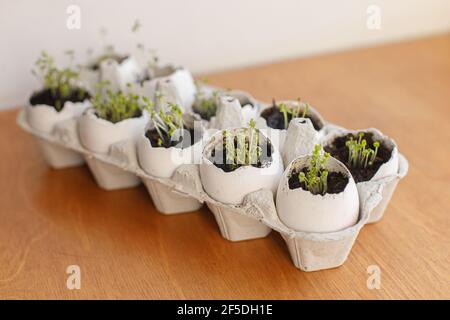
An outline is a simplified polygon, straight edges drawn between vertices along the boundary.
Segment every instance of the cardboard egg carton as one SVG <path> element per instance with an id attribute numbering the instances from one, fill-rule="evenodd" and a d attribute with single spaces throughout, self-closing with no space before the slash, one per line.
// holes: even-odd
<path id="1" fill-rule="evenodd" d="M 341 231 L 324 233 L 299 232 L 288 227 L 278 218 L 273 193 L 268 190 L 261 190 L 248 194 L 241 205 L 230 205 L 214 200 L 204 191 L 197 164 L 180 165 L 171 178 L 159 178 L 148 174 L 141 169 L 138 162 L 135 143 L 131 141 L 121 141 L 112 145 L 107 154 L 96 154 L 85 149 L 80 143 L 77 130 L 77 119 L 65 120 L 57 124 L 52 133 L 42 133 L 28 126 L 23 109 L 18 115 L 17 122 L 26 131 L 32 134 L 43 145 L 44 155 L 55 168 L 81 164 L 83 157 L 88 162 L 99 185 L 107 190 L 133 186 L 143 181 L 149 192 L 158 211 L 167 214 L 195 211 L 206 203 L 214 215 L 224 238 L 231 241 L 239 241 L 265 237 L 273 230 L 280 233 L 286 243 L 295 266 L 304 271 L 312 271 L 337 267 L 343 264 L 347 258 L 361 228 L 367 223 L 378 221 L 382 216 L 399 180 L 408 173 L 408 161 L 399 153 L 398 173 L 381 179 L 367 182 L 358 186 L 360 206 L 359 218 L 356 224 Z M 312 134 L 309 119 L 294 121 L 286 136 L 290 147 L 285 149 L 282 155 L 285 165 L 294 158 L 308 153 L 315 142 L 320 141 L 323 136 L 343 128 L 327 123 L 316 138 Z M 301 141 L 303 146 L 299 147 Z"/>

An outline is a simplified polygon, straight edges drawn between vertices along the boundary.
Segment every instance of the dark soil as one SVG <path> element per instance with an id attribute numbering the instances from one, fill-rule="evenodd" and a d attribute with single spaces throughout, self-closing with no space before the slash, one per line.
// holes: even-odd
<path id="1" fill-rule="evenodd" d="M 217 110 L 217 106 L 214 107 L 214 112 L 202 112 L 200 109 L 200 108 L 194 106 L 193 109 L 194 112 L 198 114 L 201 118 L 202 119 L 208 121 L 212 118 L 211 117 L 215 116 Z M 201 101 L 197 102 L 200 103 L 201 103 Z"/>
<path id="2" fill-rule="evenodd" d="M 124 118 L 119 121 L 112 121 L 112 117 L 111 116 L 112 114 L 110 110 L 107 111 L 105 116 L 107 117 L 103 119 L 113 123 L 115 123 L 128 119 L 134 118 L 138 118 L 142 116 L 142 110 L 140 109 L 136 109 L 133 115 L 130 116 L 126 118 Z M 96 116 L 100 118 L 97 113 Z"/>
<path id="3" fill-rule="evenodd" d="M 61 97 L 58 90 L 55 95 L 54 95 L 51 89 L 46 89 L 36 92 L 30 97 L 29 101 L 32 106 L 36 105 L 43 104 L 55 107 L 56 110 L 59 111 L 63 108 L 65 102 L 69 101 L 74 102 L 81 102 L 85 100 L 90 98 L 90 95 L 85 90 L 81 90 L 77 88 L 72 90 L 69 96 L 65 97 Z M 57 102 L 59 100 L 59 108 Z"/>
<path id="4" fill-rule="evenodd" d="M 209 121 L 211 118 L 211 117 L 215 116 L 217 109 L 217 104 L 214 108 L 214 113 L 203 112 L 199 109 L 202 109 L 194 106 L 193 111 L 198 114 L 199 114 L 202 119 Z M 251 107 L 254 107 L 253 103 L 248 99 L 246 98 L 239 100 L 241 107 L 243 107 L 246 105 L 251 105 Z M 200 100 L 196 103 L 201 103 L 201 100 Z"/>
<path id="5" fill-rule="evenodd" d="M 284 116 L 283 114 L 275 104 L 271 107 L 266 109 L 261 113 L 261 118 L 262 116 L 266 120 L 268 127 L 275 129 L 281 129 L 279 130 L 288 129 L 286 128 L 285 127 Z M 322 128 L 321 124 L 317 123 L 317 121 L 309 115 L 307 113 L 305 117 L 310 119 L 315 130 L 318 131 Z M 292 115 L 288 113 L 288 124 L 292 119 Z"/>
<path id="6" fill-rule="evenodd" d="M 344 190 L 348 183 L 348 178 L 343 173 L 339 172 L 330 172 L 327 179 L 327 192 L 325 193 L 332 194 L 336 194 L 340 193 Z M 300 182 L 298 176 L 300 171 L 293 171 L 288 181 L 289 187 L 290 189 L 294 189 L 301 188 L 304 190 L 308 191 L 308 190 L 304 182 Z M 307 172 L 307 168 L 303 168 L 301 171 L 306 174 Z"/>
<path id="7" fill-rule="evenodd" d="M 125 55 L 126 56 L 108 56 L 100 57 L 97 62 L 96 62 L 90 66 L 90 69 L 94 71 L 98 70 L 101 62 L 107 59 L 111 59 L 116 61 L 120 64 L 121 63 L 129 57 Z"/>
<path id="8" fill-rule="evenodd" d="M 259 160 L 256 164 L 251 164 L 252 167 L 261 168 L 268 167 L 272 161 L 273 146 L 271 145 L 270 141 L 268 141 L 259 145 L 262 149 L 262 154 Z M 225 172 L 231 172 L 245 165 L 240 164 L 236 164 L 218 163 L 215 158 L 216 157 L 216 149 L 214 149 L 211 154 L 210 161 L 217 167 L 221 169 Z M 217 151 L 222 153 L 221 156 L 221 162 L 226 162 L 226 150 L 224 145 L 217 149 Z M 237 141 L 235 138 L 235 148 L 237 148 Z M 241 182 L 244 183 L 246 182 Z"/>
<path id="9" fill-rule="evenodd" d="M 184 149 L 189 147 L 194 144 L 200 140 L 202 135 L 197 132 L 193 129 L 185 129 L 185 133 L 189 132 L 190 138 L 185 140 L 184 137 L 180 137 L 180 139 L 172 141 L 168 135 L 164 137 L 162 145 L 158 145 L 158 141 L 160 137 L 156 129 L 152 129 L 147 131 L 145 135 L 149 140 L 153 148 L 154 147 L 162 147 L 166 148 L 175 147 Z"/>
<path id="10" fill-rule="evenodd" d="M 387 162 L 391 156 L 392 150 L 385 145 L 381 141 L 377 154 L 377 156 L 373 164 L 370 166 L 358 168 L 354 168 L 348 165 L 349 152 L 347 147 L 345 143 L 352 135 L 355 140 L 359 139 L 357 135 L 348 134 L 344 136 L 338 137 L 328 145 L 324 147 L 324 150 L 345 164 L 351 173 L 356 183 L 370 180 L 376 173 L 382 164 Z M 365 133 L 363 138 L 367 141 L 367 145 L 373 149 L 373 143 L 374 141 L 372 133 L 368 132 L 369 133 Z"/>

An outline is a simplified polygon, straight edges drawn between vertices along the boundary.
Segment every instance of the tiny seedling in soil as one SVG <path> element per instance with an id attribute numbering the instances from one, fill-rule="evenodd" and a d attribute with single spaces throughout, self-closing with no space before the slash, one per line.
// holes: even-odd
<path id="1" fill-rule="evenodd" d="M 216 115 L 217 109 L 217 100 L 219 93 L 218 91 L 214 91 L 210 97 L 207 97 L 206 94 L 202 88 L 202 84 L 207 84 L 206 80 L 201 81 L 196 81 L 195 83 L 196 87 L 196 91 L 195 100 L 193 107 L 194 112 L 200 115 L 201 118 L 208 121 L 214 116 Z"/>
<path id="2" fill-rule="evenodd" d="M 348 178 L 341 172 L 329 172 L 326 168 L 327 159 L 331 156 L 326 152 L 322 154 L 321 151 L 321 146 L 316 144 L 308 166 L 292 172 L 288 182 L 290 189 L 302 188 L 303 190 L 310 191 L 312 194 L 317 195 L 333 194 L 342 192 L 345 188 L 348 182 Z"/>
<path id="3" fill-rule="evenodd" d="M 146 136 L 150 141 L 153 147 L 158 147 L 171 148 L 169 147 L 185 148 L 189 147 L 197 142 L 201 138 L 201 134 L 196 134 L 195 130 L 191 128 L 186 128 L 185 123 L 184 125 L 182 110 L 177 104 L 169 103 L 168 106 L 168 110 L 160 109 L 158 113 L 153 107 L 150 111 L 150 120 L 154 127 L 146 132 Z"/>
<path id="4" fill-rule="evenodd" d="M 58 112 L 61 111 L 66 101 L 77 102 L 81 102 L 89 98 L 89 94 L 81 87 L 77 86 L 77 82 L 79 81 L 79 71 L 69 67 L 61 69 L 57 67 L 53 58 L 47 52 L 43 51 L 35 64 L 36 68 L 32 70 L 33 74 L 43 80 L 44 87 L 43 90 L 36 92 L 30 97 L 30 104 L 33 105 L 43 104 L 53 106 Z M 72 49 L 65 52 L 73 60 L 74 53 Z"/>
<path id="5" fill-rule="evenodd" d="M 390 159 L 392 151 L 383 144 L 378 141 L 374 140 L 373 134 L 369 132 L 368 133 L 360 132 L 356 134 L 348 134 L 337 138 L 324 148 L 325 150 L 330 153 L 336 158 L 345 164 L 352 174 L 356 182 L 368 181 L 373 177 L 383 163 L 387 162 Z"/>
<path id="6" fill-rule="evenodd" d="M 255 128 L 256 122 L 252 119 L 249 124 L 249 128 L 242 128 L 235 131 L 225 130 L 222 131 L 222 144 L 216 147 L 211 154 L 210 161 L 214 163 L 214 165 L 226 172 L 231 172 L 242 166 L 253 166 L 259 168 L 261 168 L 269 166 L 272 160 L 273 147 L 268 139 L 262 139 L 262 136 L 258 129 Z"/>
<path id="7" fill-rule="evenodd" d="M 91 102 L 97 116 L 113 123 L 116 123 L 126 119 L 137 118 L 142 115 L 143 110 L 152 110 L 153 106 L 153 102 L 148 99 L 148 98 L 130 93 L 125 94 L 120 91 L 114 91 L 107 89 L 104 95 L 102 94 L 104 86 L 108 83 L 98 83 L 98 91 Z"/>
<path id="8" fill-rule="evenodd" d="M 289 124 L 292 119 L 300 117 L 305 118 L 309 118 L 311 121 L 315 130 L 317 131 L 321 129 L 321 126 L 314 117 L 312 117 L 309 111 L 309 104 L 301 102 L 299 98 L 297 104 L 293 106 L 289 106 L 283 103 L 277 104 L 275 100 L 273 100 L 272 107 L 268 108 L 261 113 L 261 116 L 266 120 L 268 127 L 275 129 L 281 129 L 279 130 L 287 129 Z"/>

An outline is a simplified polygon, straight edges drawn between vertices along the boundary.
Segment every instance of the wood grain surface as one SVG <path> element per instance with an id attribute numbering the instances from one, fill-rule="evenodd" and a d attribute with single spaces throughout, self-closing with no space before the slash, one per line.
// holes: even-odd
<path id="1" fill-rule="evenodd" d="M 47 167 L 32 137 L 19 129 L 15 122 L 17 110 L 0 112 L 0 298 L 228 298 L 285 298 L 289 299 L 338 298 L 450 298 L 450 230 L 449 226 L 450 204 L 450 34 L 413 41 L 255 67 L 207 76 L 211 84 L 247 90 L 260 100 L 302 98 L 316 107 L 327 120 L 351 128 L 376 127 L 396 140 L 400 150 L 410 161 L 410 173 L 400 183 L 382 221 L 363 228 L 346 263 L 339 268 L 309 273 L 301 272 L 292 265 L 286 246 L 278 233 L 274 232 L 264 239 L 234 243 L 222 239 L 212 214 L 206 210 L 174 216 L 164 216 L 156 212 L 144 187 L 106 192 L 97 187 L 86 166 L 61 170 L 52 170 Z M 81 290 L 66 289 L 66 267 L 77 264 L 81 269 Z M 366 287 L 369 265 L 378 265 L 381 269 L 381 290 L 371 290 Z"/>

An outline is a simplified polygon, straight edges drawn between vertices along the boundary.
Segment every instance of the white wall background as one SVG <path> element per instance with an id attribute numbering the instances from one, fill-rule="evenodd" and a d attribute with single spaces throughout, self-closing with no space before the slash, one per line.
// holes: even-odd
<path id="1" fill-rule="evenodd" d="M 291 0 L 141 0 L 0 0 L 0 108 L 23 105 L 31 92 L 38 85 L 29 70 L 43 48 L 63 62 L 63 50 L 75 49 L 80 60 L 86 59 L 86 50 L 91 46 L 97 53 L 104 45 L 99 31 L 102 26 L 108 29 L 107 41 L 113 42 L 117 50 L 126 52 L 140 41 L 157 50 L 163 61 L 172 61 L 186 66 L 196 73 L 213 71 L 344 49 L 450 31 L 450 0 L 444 0 Z M 81 30 L 69 30 L 66 26 L 67 15 L 66 10 L 71 3 L 81 7 Z M 367 7 L 374 4 L 381 8 L 381 30 L 370 30 L 366 27 Z M 137 18 L 142 22 L 142 28 L 138 34 L 131 34 L 131 26 Z"/>

